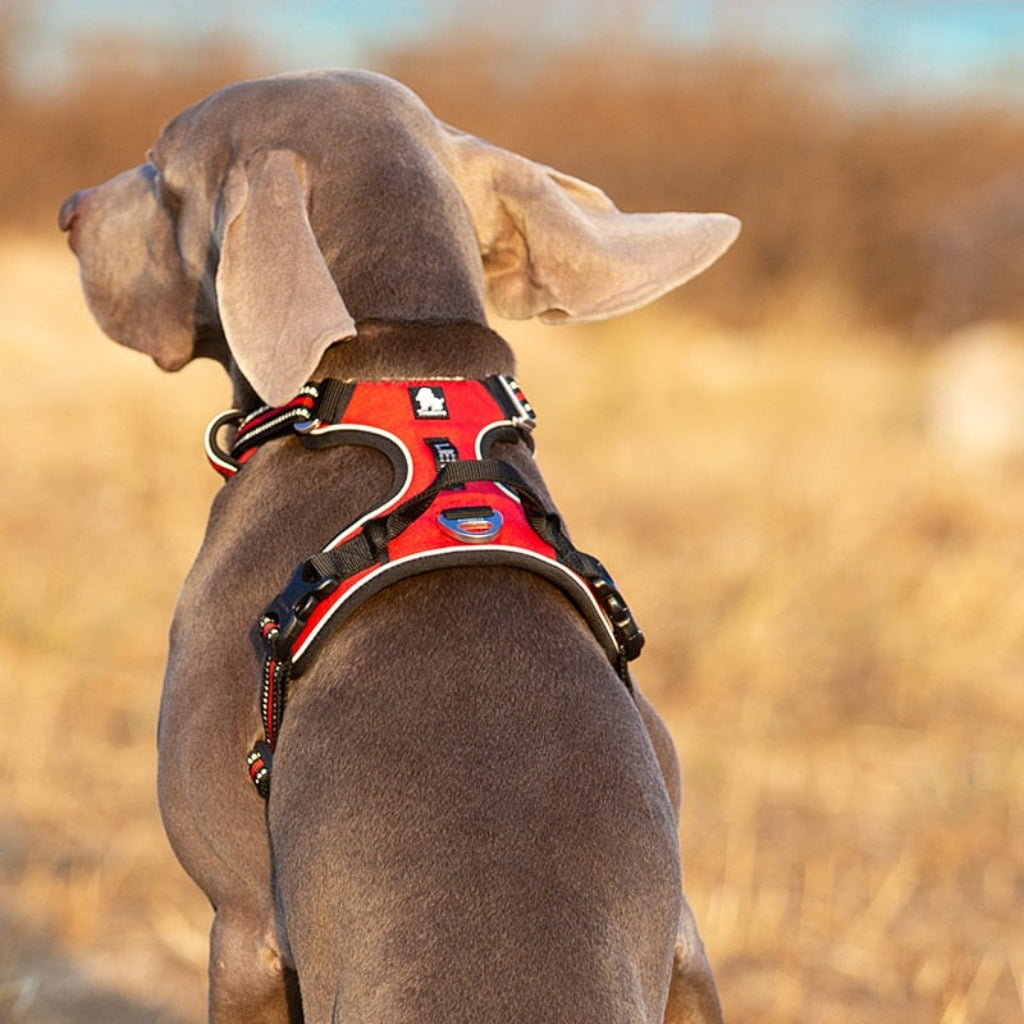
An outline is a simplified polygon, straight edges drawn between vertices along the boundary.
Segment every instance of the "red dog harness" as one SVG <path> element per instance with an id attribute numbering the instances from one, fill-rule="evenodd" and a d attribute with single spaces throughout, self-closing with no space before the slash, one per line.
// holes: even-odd
<path id="1" fill-rule="evenodd" d="M 577 550 L 566 537 L 557 514 L 548 511 L 514 466 L 489 457 L 494 442 L 527 442 L 536 417 L 513 378 L 496 375 L 483 380 L 345 381 L 330 379 L 307 385 L 295 399 L 280 408 L 263 407 L 245 418 L 233 410 L 216 418 L 207 429 L 206 450 L 213 467 L 227 479 L 236 474 L 264 441 L 295 433 L 308 448 L 323 448 L 341 444 L 369 445 L 387 454 L 395 471 L 394 487 L 382 503 L 348 525 L 317 553 L 304 560 L 258 621 L 257 641 L 262 659 L 261 713 L 265 736 L 248 757 L 250 776 L 264 798 L 269 792 L 270 763 L 284 711 L 289 682 L 300 675 L 323 639 L 366 599 L 396 581 L 430 570 L 470 565 L 506 565 L 535 572 L 559 587 L 577 606 L 628 687 L 628 662 L 640 654 L 644 637 L 606 570 L 597 559 Z M 230 422 L 237 426 L 230 453 L 218 446 L 217 433 Z"/>

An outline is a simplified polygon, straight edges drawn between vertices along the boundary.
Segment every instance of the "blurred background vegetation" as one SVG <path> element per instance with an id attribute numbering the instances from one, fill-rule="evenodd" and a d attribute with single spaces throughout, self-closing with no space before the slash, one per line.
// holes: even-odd
<path id="1" fill-rule="evenodd" d="M 448 28 L 404 48 L 376 52 L 370 63 L 413 86 L 441 117 L 490 140 L 598 183 L 625 209 L 724 209 L 744 219 L 744 240 L 717 272 L 694 283 L 679 301 L 731 323 L 752 324 L 798 300 L 807 287 L 824 283 L 865 322 L 894 325 L 924 339 L 975 320 L 1024 314 L 1024 109 L 995 95 L 955 103 L 857 98 L 835 70 L 822 62 L 777 62 L 746 51 L 662 49 L 655 38 L 620 32 L 634 4 L 620 4 L 619 17 L 540 45 L 527 29 L 537 5 L 528 4 L 495 27 L 466 7 L 457 34 Z M 0 230 L 49 230 L 61 196 L 138 162 L 166 119 L 223 83 L 279 68 L 224 32 L 187 41 L 111 35 L 80 39 L 62 72 L 63 88 L 27 87 L 14 73 L 27 9 L 9 4 L 0 34 L 0 138 Z"/>
<path id="2" fill-rule="evenodd" d="M 741 216 L 745 232 L 718 266 L 649 310 L 609 324 L 555 330 L 499 322 L 520 357 L 522 383 L 540 412 L 539 460 L 579 543 L 610 565 L 649 637 L 637 676 L 676 734 L 687 784 L 681 839 L 685 878 L 732 1024 L 817 1024 L 866 1019 L 904 1024 L 1021 1024 L 1024 1020 L 1024 115 L 1019 86 L 937 98 L 858 91 L 826 60 L 770 58 L 750 45 L 684 50 L 628 27 L 653 5 L 634 1 L 589 4 L 586 30 L 536 35 L 566 3 L 437 3 L 447 13 L 436 32 L 380 43 L 359 62 L 405 80 L 448 122 L 599 184 L 625 209 L 720 209 Z M 0 819 L 0 1022 L 16 1024 L 190 1024 L 202 1019 L 209 908 L 168 850 L 156 808 L 154 732 L 168 621 L 218 483 L 201 457 L 200 430 L 228 398 L 222 372 L 202 361 L 171 377 L 104 339 L 87 314 L 55 217 L 63 196 L 139 162 L 167 118 L 224 83 L 285 68 L 226 25 L 279 5 L 223 0 L 213 30 L 188 37 L 85 31 L 61 57 L 61 75 L 45 81 L 24 75 L 24 52 L 46 29 L 45 4 L 0 0 L 0 417 L 5 433 L 4 487 L 0 488 L 0 760 L 6 807 Z M 751 16 L 752 3 L 720 0 L 726 29 Z"/>

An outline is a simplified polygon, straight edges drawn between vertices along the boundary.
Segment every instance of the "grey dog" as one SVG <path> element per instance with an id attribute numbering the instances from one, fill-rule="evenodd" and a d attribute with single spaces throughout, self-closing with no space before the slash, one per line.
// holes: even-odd
<path id="1" fill-rule="evenodd" d="M 212 1022 L 418 1022 L 422 1024 L 720 1021 L 715 985 L 681 884 L 678 842 L 679 774 L 672 741 L 649 702 L 621 679 L 581 615 L 551 582 L 517 567 L 478 565 L 427 572 L 394 584 L 365 602 L 329 639 L 292 691 L 276 748 L 269 801 L 251 786 L 244 759 L 261 729 L 253 624 L 294 567 L 337 528 L 375 505 L 392 484 L 392 469 L 377 450 L 349 445 L 314 452 L 294 436 L 267 442 L 215 498 L 202 548 L 184 585 L 173 622 L 159 725 L 159 801 L 173 851 L 212 903 L 209 1015 Z M 239 410 L 284 404 L 309 380 L 476 379 L 515 371 L 510 347 L 486 325 L 485 298 L 500 315 L 553 322 L 601 319 L 643 306 L 708 267 L 735 239 L 739 222 L 723 214 L 624 214 L 596 187 L 444 126 L 407 88 L 371 72 L 315 72 L 241 83 L 216 92 L 170 121 L 142 165 L 67 198 L 60 213 L 91 310 L 106 333 L 172 371 L 203 355 L 226 366 Z M 493 449 L 552 507 L 528 446 L 504 440 Z"/>

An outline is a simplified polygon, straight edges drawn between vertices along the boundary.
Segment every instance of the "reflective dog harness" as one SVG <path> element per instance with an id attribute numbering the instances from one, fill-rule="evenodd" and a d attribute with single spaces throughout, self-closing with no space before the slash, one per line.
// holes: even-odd
<path id="1" fill-rule="evenodd" d="M 263 797 L 268 796 L 271 760 L 284 712 L 289 682 L 303 673 L 321 641 L 364 601 L 391 583 L 425 571 L 471 565 L 511 566 L 537 573 L 560 588 L 580 611 L 626 685 L 630 686 L 627 663 L 639 655 L 644 638 L 607 571 L 597 559 L 576 549 L 566 537 L 557 514 L 548 511 L 512 464 L 489 457 L 494 442 L 528 443 L 536 416 L 513 378 L 497 375 L 482 380 L 342 381 L 331 379 L 309 384 L 286 406 L 261 408 L 245 418 L 233 410 L 216 418 L 207 429 L 206 450 L 213 467 L 227 479 L 239 471 L 264 441 L 295 433 L 309 449 L 354 444 L 376 447 L 391 460 L 395 485 L 381 504 L 355 520 L 300 565 L 257 622 L 257 644 L 262 660 L 261 711 L 264 735 L 248 756 L 249 774 Z M 237 426 L 230 453 L 218 446 L 217 435 L 228 423 Z"/>

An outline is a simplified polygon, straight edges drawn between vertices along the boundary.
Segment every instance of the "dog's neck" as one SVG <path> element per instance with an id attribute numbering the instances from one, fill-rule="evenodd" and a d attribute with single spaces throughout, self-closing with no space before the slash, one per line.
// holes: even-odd
<path id="1" fill-rule="evenodd" d="M 354 380 L 453 378 L 482 379 L 493 374 L 515 374 L 515 361 L 511 348 L 500 336 L 485 325 L 471 322 L 440 324 L 365 321 L 358 324 L 356 337 L 335 344 L 326 351 L 313 377 L 318 380 L 327 377 Z M 263 404 L 233 366 L 231 371 L 235 407 L 247 411 Z"/>

